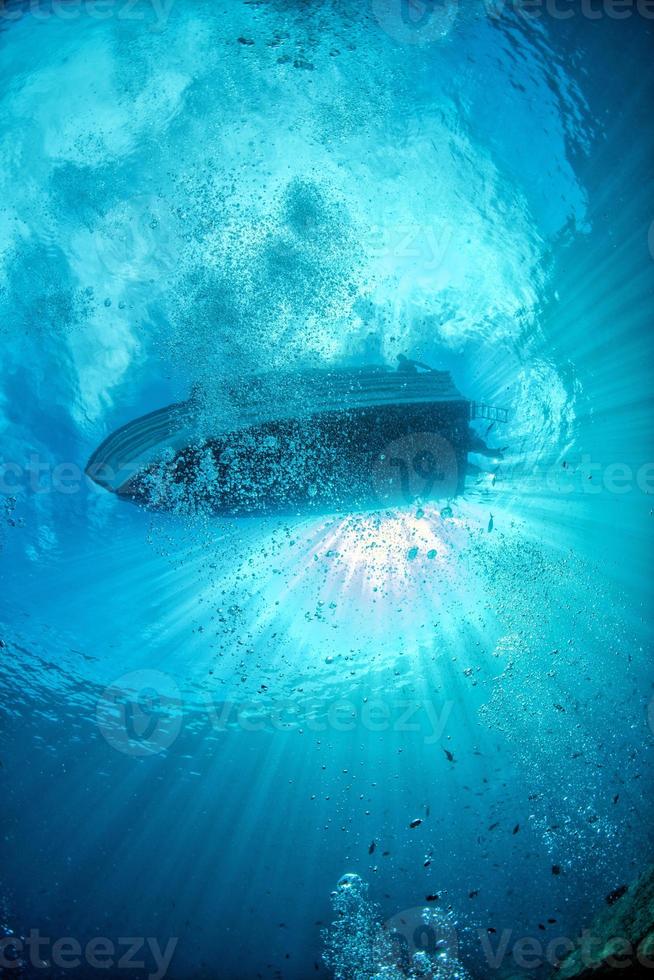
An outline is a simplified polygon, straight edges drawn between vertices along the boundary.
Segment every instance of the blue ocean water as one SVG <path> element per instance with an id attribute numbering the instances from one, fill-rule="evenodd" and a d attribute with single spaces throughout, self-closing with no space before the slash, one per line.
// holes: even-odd
<path id="1" fill-rule="evenodd" d="M 2 906 L 2 976 L 336 979 L 542 976 L 614 889 L 633 880 L 652 859 L 653 667 L 651 653 L 653 259 L 654 27 L 647 4 L 394 3 L 285 0 L 31 3 L 0 9 L 0 245 L 2 493 Z M 462 496 L 379 511 L 238 519 L 150 512 L 120 501 L 83 476 L 84 463 L 102 439 L 129 420 L 200 390 L 217 399 L 229 378 L 293 368 L 394 362 L 401 352 L 449 371 L 467 398 L 508 407 L 510 421 L 487 435 L 507 452 L 492 465 L 480 458 Z M 515 945 L 528 937 L 537 943 L 531 961 Z"/>

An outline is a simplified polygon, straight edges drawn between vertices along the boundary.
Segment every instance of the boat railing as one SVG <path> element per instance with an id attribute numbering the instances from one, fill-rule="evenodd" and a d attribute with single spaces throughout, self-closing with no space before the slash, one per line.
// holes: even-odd
<path id="1" fill-rule="evenodd" d="M 470 404 L 470 416 L 471 420 L 482 419 L 504 423 L 508 422 L 508 410 L 494 406 L 481 402 L 472 401 Z"/>

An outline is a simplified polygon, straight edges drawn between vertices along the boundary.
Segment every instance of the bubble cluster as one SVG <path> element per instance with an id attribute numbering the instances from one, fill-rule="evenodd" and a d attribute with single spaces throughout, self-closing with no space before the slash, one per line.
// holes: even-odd
<path id="1" fill-rule="evenodd" d="M 333 973 L 334 980 L 469 980 L 469 974 L 457 958 L 456 932 L 451 914 L 428 908 L 405 910 L 384 923 L 379 906 L 369 898 L 369 886 L 358 874 L 348 872 L 340 879 L 332 896 L 332 905 L 336 917 L 330 928 L 324 932 L 325 947 L 324 960 Z"/>

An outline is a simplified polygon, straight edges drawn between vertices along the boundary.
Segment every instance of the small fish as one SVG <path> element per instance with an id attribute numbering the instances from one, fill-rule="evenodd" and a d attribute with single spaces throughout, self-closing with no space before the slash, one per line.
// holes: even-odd
<path id="1" fill-rule="evenodd" d="M 368 850 L 368 854 L 371 855 L 373 854 L 376 848 L 376 842 L 373 840 L 369 846 Z"/>
<path id="2" fill-rule="evenodd" d="M 520 831 L 520 825 L 518 822 L 513 829 L 512 834 L 515 835 Z"/>
<path id="3" fill-rule="evenodd" d="M 421 825 L 422 821 L 422 818 L 415 818 L 409 823 L 409 827 L 410 829 L 414 829 Z"/>
<path id="4" fill-rule="evenodd" d="M 551 866 L 551 871 L 552 875 L 556 876 L 560 875 L 561 871 L 561 866 L 556 864 Z"/>
<path id="5" fill-rule="evenodd" d="M 390 855 L 391 852 L 389 851 L 384 851 L 383 853 L 382 851 L 382 856 L 386 857 Z"/>
<path id="6" fill-rule="evenodd" d="M 496 829 L 499 825 L 500 823 L 501 822 L 497 821 L 496 822 L 492 824 L 488 827 L 488 831 L 492 831 Z"/>
<path id="7" fill-rule="evenodd" d="M 469 892 L 469 898 L 471 899 L 478 896 L 479 892 L 479 890 L 473 890 Z"/>
<path id="8" fill-rule="evenodd" d="M 445 755 L 448 761 L 453 763 L 456 761 L 452 753 L 447 749 L 443 749 Z"/>
<path id="9" fill-rule="evenodd" d="M 488 927 L 486 931 L 490 934 L 496 934 L 497 930 L 493 927 Z"/>
<path id="10" fill-rule="evenodd" d="M 554 706 L 556 710 L 560 712 L 564 712 L 566 711 L 565 707 L 560 704 L 556 703 L 555 702 Z"/>
<path id="11" fill-rule="evenodd" d="M 547 919 L 548 924 L 556 924 L 557 920 L 555 918 L 551 918 L 551 917 Z"/>
<path id="12" fill-rule="evenodd" d="M 538 925 L 538 929 L 542 931 L 546 931 L 546 927 L 544 924 L 540 923 Z"/>
<path id="13" fill-rule="evenodd" d="M 434 902 L 439 901 L 439 895 L 437 894 L 430 894 L 426 896 L 426 901 L 429 902 Z"/>
<path id="14" fill-rule="evenodd" d="M 425 813 L 426 817 L 429 817 L 430 815 L 430 806 L 427 804 L 425 807 Z"/>
<path id="15" fill-rule="evenodd" d="M 614 904 L 622 897 L 627 893 L 628 889 L 627 885 L 623 884 L 615 889 L 606 896 L 606 902 L 610 907 Z"/>
<path id="16" fill-rule="evenodd" d="M 494 526 L 494 518 L 492 513 L 491 512 L 490 517 L 488 524 L 488 533 L 492 533 Z"/>
<path id="17" fill-rule="evenodd" d="M 618 793 L 614 795 L 613 800 L 613 804 L 617 804 L 619 800 L 620 796 L 620 794 Z"/>
<path id="18" fill-rule="evenodd" d="M 428 867 L 431 865 L 431 858 L 428 858 L 424 861 L 423 866 L 423 867 L 427 868 Z"/>

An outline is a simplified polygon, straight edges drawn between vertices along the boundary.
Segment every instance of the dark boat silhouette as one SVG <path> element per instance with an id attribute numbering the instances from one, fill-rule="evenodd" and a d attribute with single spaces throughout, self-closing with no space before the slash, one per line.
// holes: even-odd
<path id="1" fill-rule="evenodd" d="M 85 470 L 96 483 L 124 499 L 150 508 L 175 511 L 201 510 L 225 515 L 351 511 L 409 504 L 419 501 L 450 499 L 463 491 L 469 451 L 491 453 L 469 425 L 476 417 L 506 422 L 506 411 L 466 399 L 456 388 L 448 371 L 397 371 L 383 366 L 309 371 L 253 377 L 233 382 L 221 393 L 219 404 L 209 407 L 199 396 L 171 405 L 130 422 L 109 436 L 92 455 Z"/>

